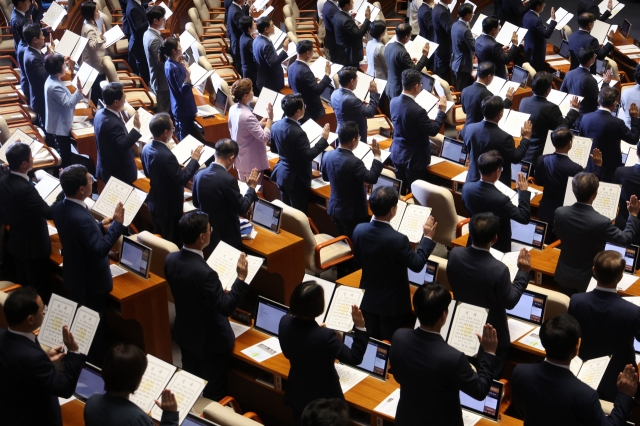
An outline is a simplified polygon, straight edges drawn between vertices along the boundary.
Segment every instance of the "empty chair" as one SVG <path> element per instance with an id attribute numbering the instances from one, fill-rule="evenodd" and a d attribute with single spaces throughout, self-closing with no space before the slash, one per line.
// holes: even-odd
<path id="1" fill-rule="evenodd" d="M 232 397 L 225 397 L 219 403 L 214 401 L 205 407 L 202 415 L 204 418 L 222 426 L 255 426 L 263 423 L 256 413 L 249 412 L 242 414 L 239 406 Z"/>

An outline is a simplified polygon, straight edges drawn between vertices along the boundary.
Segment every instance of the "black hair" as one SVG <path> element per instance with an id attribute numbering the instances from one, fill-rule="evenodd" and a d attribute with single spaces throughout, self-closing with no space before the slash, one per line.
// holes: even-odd
<path id="1" fill-rule="evenodd" d="M 339 137 L 340 145 L 345 145 L 351 142 L 355 138 L 359 138 L 359 128 L 356 122 L 352 121 L 343 122 L 338 133 Z"/>
<path id="2" fill-rule="evenodd" d="M 486 17 L 482 22 L 482 31 L 486 34 L 487 34 L 500 25 L 499 20 L 497 17 Z"/>
<path id="3" fill-rule="evenodd" d="M 463 18 L 469 14 L 473 14 L 474 10 L 474 6 L 469 3 L 464 3 L 458 7 L 458 16 Z"/>
<path id="4" fill-rule="evenodd" d="M 401 23 L 396 26 L 396 39 L 399 40 L 411 35 L 412 29 L 411 25 L 407 23 Z"/>
<path id="5" fill-rule="evenodd" d="M 413 69 L 408 69 L 403 71 L 401 75 L 402 81 L 402 86 L 404 90 L 408 90 L 414 87 L 422 81 L 421 72 L 417 71 Z"/>
<path id="6" fill-rule="evenodd" d="M 178 49 L 179 45 L 179 39 L 175 37 L 170 37 L 165 40 L 163 44 L 159 49 L 159 54 L 160 58 L 163 62 L 168 60 L 171 57 L 172 51 Z"/>
<path id="7" fill-rule="evenodd" d="M 38 312 L 39 308 L 37 301 L 38 294 L 34 287 L 25 286 L 10 292 L 9 293 L 3 307 L 5 317 L 9 326 L 18 326 L 25 322 L 29 316 L 34 315 Z"/>
<path id="8" fill-rule="evenodd" d="M 165 9 L 159 6 L 154 6 L 148 9 L 147 8 L 146 15 L 147 19 L 150 25 L 152 24 L 154 20 L 158 20 L 159 21 L 163 18 L 165 17 L 166 13 Z"/>
<path id="9" fill-rule="evenodd" d="M 313 44 L 310 40 L 299 40 L 296 46 L 296 50 L 299 55 L 301 55 L 313 50 L 314 45 Z"/>
<path id="10" fill-rule="evenodd" d="M 413 305 L 421 326 L 434 326 L 442 316 L 444 312 L 446 312 L 451 301 L 451 294 L 440 283 L 426 283 L 417 289 L 413 297 Z"/>
<path id="11" fill-rule="evenodd" d="M 540 5 L 542 5 L 546 3 L 546 0 L 531 0 L 530 5 L 530 9 L 533 10 L 537 9 Z"/>
<path id="12" fill-rule="evenodd" d="M 599 182 L 598 178 L 595 174 L 586 172 L 580 172 L 573 177 L 572 184 L 572 189 L 577 201 L 580 202 L 587 202 L 597 191 L 599 186 Z"/>
<path id="13" fill-rule="evenodd" d="M 479 170 L 481 175 L 488 175 L 502 168 L 505 163 L 497 150 L 492 150 L 482 154 L 478 157 L 477 164 Z"/>
<path id="14" fill-rule="evenodd" d="M 6 156 L 9 166 L 12 171 L 18 171 L 20 167 L 23 162 L 28 162 L 32 154 L 29 145 L 21 142 L 16 142 L 9 146 L 6 151 Z"/>
<path id="15" fill-rule="evenodd" d="M 119 343 L 108 351 L 104 359 L 102 367 L 102 377 L 104 381 L 104 389 L 108 392 L 125 392 L 134 393 L 137 389 L 146 370 L 148 362 L 145 353 L 135 345 Z"/>
<path id="16" fill-rule="evenodd" d="M 285 116 L 290 117 L 294 116 L 297 111 L 303 109 L 304 105 L 304 101 L 301 94 L 291 94 L 284 97 L 281 102 L 281 106 Z"/>
<path id="17" fill-rule="evenodd" d="M 248 16 L 242 16 L 239 21 L 241 30 L 245 34 L 250 35 L 249 31 L 250 31 L 253 25 L 253 18 L 252 18 Z"/>
<path id="18" fill-rule="evenodd" d="M 338 5 L 340 9 L 344 8 L 347 5 L 352 1 L 350 0 L 338 0 Z"/>
<path id="19" fill-rule="evenodd" d="M 485 119 L 494 120 L 503 112 L 504 108 L 503 99 L 499 96 L 488 96 L 482 100 L 481 107 L 482 112 Z"/>
<path id="20" fill-rule="evenodd" d="M 88 170 L 84 165 L 75 164 L 67 167 L 61 172 L 59 178 L 61 186 L 65 195 L 72 198 L 78 192 L 80 188 L 88 184 L 87 176 Z"/>
<path id="21" fill-rule="evenodd" d="M 12 3 L 14 7 L 17 7 L 19 3 L 23 3 L 25 1 L 30 1 L 28 0 L 12 0 Z"/>
<path id="22" fill-rule="evenodd" d="M 44 67 L 46 72 L 50 75 L 60 74 L 63 69 L 65 60 L 63 56 L 57 53 L 52 53 L 45 56 L 44 61 Z"/>
<path id="23" fill-rule="evenodd" d="M 386 216 L 394 206 L 398 205 L 398 193 L 395 188 L 388 186 L 380 186 L 375 188 L 371 194 L 369 199 L 370 207 L 374 215 L 378 217 Z"/>
<path id="24" fill-rule="evenodd" d="M 491 242 L 496 236 L 500 227 L 500 218 L 489 211 L 484 213 L 479 213 L 472 216 L 469 225 L 470 236 L 473 243 L 479 246 L 485 246 Z"/>
<path id="25" fill-rule="evenodd" d="M 345 87 L 352 80 L 357 78 L 357 68 L 355 67 L 348 66 L 342 68 L 338 73 L 338 77 L 339 83 L 341 87 Z"/>
<path id="26" fill-rule="evenodd" d="M 608 250 L 597 253 L 593 260 L 594 274 L 598 282 L 607 286 L 616 284 L 620 281 L 625 270 L 626 264 L 625 260 L 619 252 L 612 250 Z"/>
<path id="27" fill-rule="evenodd" d="M 561 149 L 565 148 L 573 139 L 573 135 L 567 127 L 563 125 L 564 126 L 559 126 L 556 130 L 551 133 L 551 140 L 554 147 Z"/>
<path id="28" fill-rule="evenodd" d="M 540 334 L 541 342 L 546 352 L 547 357 L 557 360 L 565 361 L 569 361 L 578 343 L 581 336 L 581 332 L 579 324 L 575 318 L 568 314 L 563 313 L 545 321 L 541 327 Z"/>
<path id="29" fill-rule="evenodd" d="M 580 28 L 585 28 L 595 21 L 596 19 L 595 15 L 591 13 L 586 12 L 581 14 L 580 14 L 577 19 L 579 27 Z"/>
<path id="30" fill-rule="evenodd" d="M 84 1 L 81 5 L 81 14 L 82 18 L 88 21 L 94 21 L 96 8 L 97 6 L 96 2 L 92 1 Z"/>
<path id="31" fill-rule="evenodd" d="M 344 399 L 338 398 L 332 398 L 330 399 L 317 399 L 309 403 L 305 408 L 301 417 L 301 426 L 347 426 L 349 423 L 349 408 Z"/>
<path id="32" fill-rule="evenodd" d="M 606 108 L 610 108 L 614 105 L 617 100 L 619 95 L 619 91 L 612 87 L 608 86 L 604 86 L 600 91 L 598 95 L 598 102 L 600 106 Z"/>
<path id="33" fill-rule="evenodd" d="M 239 147 L 236 141 L 232 140 L 228 138 L 223 138 L 216 142 L 214 147 L 215 151 L 216 158 L 222 158 L 227 159 L 234 155 L 237 157 L 239 151 Z"/>
<path id="34" fill-rule="evenodd" d="M 297 317 L 310 318 L 315 318 L 321 315 L 324 311 L 324 289 L 315 281 L 306 281 L 295 287 L 290 297 L 290 310 L 291 314 Z"/>
<path id="35" fill-rule="evenodd" d="M 208 214 L 198 210 L 194 210 L 187 213 L 182 216 L 179 221 L 178 226 L 179 235 L 184 244 L 190 245 L 196 242 L 201 234 L 205 234 L 209 226 L 209 218 Z"/>
<path id="36" fill-rule="evenodd" d="M 541 71 L 535 74 L 532 79 L 532 90 L 535 95 L 542 96 L 546 95 L 547 91 L 552 87 L 553 76 L 547 72 Z"/>
<path id="37" fill-rule="evenodd" d="M 580 65 L 585 65 L 595 56 L 595 52 L 592 48 L 588 47 L 584 48 L 580 48 L 576 54 L 577 57 L 579 61 Z"/>
<path id="38" fill-rule="evenodd" d="M 478 64 L 477 77 L 480 78 L 486 78 L 492 75 L 495 75 L 495 65 L 491 62 L 486 61 Z"/>
<path id="39" fill-rule="evenodd" d="M 256 24 L 257 26 L 257 31 L 261 34 L 268 28 L 272 25 L 272 20 L 269 16 L 265 16 L 258 19 Z"/>
<path id="40" fill-rule="evenodd" d="M 117 82 L 111 82 L 104 87 L 103 92 L 103 99 L 104 103 L 108 106 L 112 105 L 116 101 L 121 100 L 124 94 L 124 84 Z"/>
<path id="41" fill-rule="evenodd" d="M 30 45 L 34 38 L 39 39 L 42 32 L 40 24 L 36 23 L 29 23 L 23 27 L 23 38 L 28 45 Z"/>
<path id="42" fill-rule="evenodd" d="M 386 29 L 386 25 L 384 21 L 378 20 L 374 20 L 376 21 L 371 22 L 369 29 L 369 34 L 373 39 L 377 39 L 384 33 Z"/>
<path id="43" fill-rule="evenodd" d="M 149 123 L 149 129 L 155 139 L 156 138 L 162 135 L 165 131 L 173 129 L 173 122 L 171 116 L 167 113 L 159 113 L 154 115 L 151 119 Z"/>

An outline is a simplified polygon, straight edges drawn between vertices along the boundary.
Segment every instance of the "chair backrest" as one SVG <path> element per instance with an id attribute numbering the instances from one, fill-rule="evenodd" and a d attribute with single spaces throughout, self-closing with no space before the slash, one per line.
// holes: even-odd
<path id="1" fill-rule="evenodd" d="M 296 22 L 293 18 L 289 17 L 285 18 L 285 26 L 288 33 L 290 31 L 295 33 L 297 28 L 296 23 Z"/>
<path id="2" fill-rule="evenodd" d="M 566 39 L 567 40 L 568 40 L 572 33 L 572 30 L 570 26 L 566 25 L 560 30 L 563 31 L 564 31 Z"/>
<path id="3" fill-rule="evenodd" d="M 287 36 L 292 43 L 297 44 L 298 40 L 297 35 L 293 32 L 288 30 L 287 35 Z"/>
<path id="4" fill-rule="evenodd" d="M 4 144 L 7 141 L 11 134 L 10 130 L 5 119 L 0 114 L 0 143 Z"/>
<path id="5" fill-rule="evenodd" d="M 199 36 L 204 34 L 204 28 L 202 23 L 199 17 L 197 9 L 195 7 L 188 9 L 188 15 L 191 22 L 194 26 L 198 37 L 195 38 L 199 40 Z"/>
<path id="6" fill-rule="evenodd" d="M 530 63 L 526 62 L 522 64 L 522 68 L 524 68 L 529 74 L 528 78 L 527 85 L 531 86 L 531 82 L 533 77 L 536 73 L 537 71 L 532 67 Z"/>
<path id="7" fill-rule="evenodd" d="M 456 226 L 458 221 L 453 197 L 449 189 L 420 180 L 412 182 L 411 189 L 413 196 L 420 205 L 432 208 L 432 215 L 438 224 L 433 240 L 449 247 L 451 246 L 451 242 L 455 237 Z"/>
<path id="8" fill-rule="evenodd" d="M 395 179 L 396 177 L 396 173 L 391 170 L 387 168 L 383 168 L 381 172 L 381 174 Z"/>
<path id="9" fill-rule="evenodd" d="M 212 402 L 206 406 L 203 412 L 204 418 L 222 426 L 255 426 L 261 424 L 235 412 L 232 408 L 224 406 L 216 402 Z"/>
<path id="10" fill-rule="evenodd" d="M 209 8 L 219 8 L 223 7 L 223 6 L 220 0 L 206 0 L 206 2 Z"/>
<path id="11" fill-rule="evenodd" d="M 196 25 L 192 22 L 187 22 L 185 26 L 185 30 L 187 31 L 197 40 L 199 39 L 198 32 L 197 33 Z"/>
<path id="12" fill-rule="evenodd" d="M 449 284 L 448 277 L 446 272 L 448 261 L 447 259 L 434 255 L 430 255 L 428 260 L 438 263 L 438 267 L 435 279 L 437 282 L 442 284 L 450 291 L 452 291 Z"/>
<path id="13" fill-rule="evenodd" d="M 283 13 L 285 18 L 288 18 L 293 16 L 292 6 L 291 8 L 291 6 L 287 4 L 288 5 L 283 6 Z"/>
<path id="14" fill-rule="evenodd" d="M 112 60 L 110 56 L 105 56 L 102 63 L 104 68 L 106 77 L 108 82 L 119 82 L 119 78 L 115 65 Z"/>
<path id="15" fill-rule="evenodd" d="M 382 7 L 380 2 L 375 2 L 371 4 L 373 5 L 373 6 L 378 8 L 379 10 L 379 14 L 374 17 L 372 21 L 379 20 L 381 20 L 386 23 L 386 21 L 382 12 Z"/>
<path id="16" fill-rule="evenodd" d="M 550 319 L 560 314 L 567 313 L 569 305 L 570 299 L 568 296 L 557 291 L 547 289 L 533 284 L 528 284 L 527 290 L 547 295 L 547 302 L 543 320 Z"/>
<path id="17" fill-rule="evenodd" d="M 137 236 L 137 241 L 142 244 L 151 248 L 152 252 L 150 270 L 153 273 L 165 279 L 164 268 L 165 259 L 169 253 L 177 252 L 179 249 L 174 243 L 157 236 L 147 231 L 141 231 Z"/>
<path id="18" fill-rule="evenodd" d="M 280 200 L 273 200 L 274 204 L 283 208 L 281 229 L 291 233 L 303 239 L 305 253 L 305 267 L 308 269 L 315 269 L 314 254 L 316 242 L 307 217 L 303 212 L 285 204 L 285 203 Z"/>
<path id="19" fill-rule="evenodd" d="M 202 0 L 193 0 L 194 5 L 198 12 L 201 21 L 207 20 L 210 19 L 210 16 L 208 7 L 206 3 Z"/>

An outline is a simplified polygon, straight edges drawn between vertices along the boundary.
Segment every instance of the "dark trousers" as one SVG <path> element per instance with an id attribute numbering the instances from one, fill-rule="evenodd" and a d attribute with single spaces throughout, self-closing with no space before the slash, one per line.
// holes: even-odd
<path id="1" fill-rule="evenodd" d="M 243 67 L 242 72 L 243 79 L 244 78 L 249 78 L 252 82 L 253 87 L 255 96 L 258 96 L 260 92 L 259 91 L 257 87 L 257 70 L 248 70 Z"/>
<path id="2" fill-rule="evenodd" d="M 208 355 L 205 361 L 196 356 L 181 349 L 182 355 L 182 368 L 188 372 L 208 381 L 203 392 L 203 396 L 215 401 L 219 401 L 227 395 L 227 374 L 230 358 L 230 353 L 221 353 Z"/>
<path id="3" fill-rule="evenodd" d="M 34 259 L 19 259 L 14 257 L 18 281 L 17 283 L 35 288 L 45 304 L 48 303 L 52 291 L 49 279 L 49 257 Z"/>
<path id="4" fill-rule="evenodd" d="M 280 187 L 282 201 L 286 204 L 301 211 L 306 215 L 308 211 L 308 206 L 310 190 L 310 185 L 306 185 L 297 179 L 294 185 L 293 189 L 289 189 L 282 187 Z"/>
<path id="5" fill-rule="evenodd" d="M 106 74 L 100 74 L 102 75 L 98 75 L 91 88 L 91 100 L 96 108 L 98 104 L 98 101 L 102 99 L 102 90 L 100 84 L 101 82 L 106 80 Z"/>
<path id="6" fill-rule="evenodd" d="M 363 311 L 363 315 L 365 320 L 365 325 L 370 337 L 380 340 L 386 340 L 391 341 L 395 331 L 402 327 L 407 319 L 407 315 L 405 314 L 394 316 L 379 315 Z"/>
<path id="7" fill-rule="evenodd" d="M 405 168 L 400 165 L 395 168 L 396 178 L 402 180 L 402 193 L 406 194 L 411 192 L 411 185 L 414 181 L 419 180 L 427 180 L 428 173 L 426 169 L 422 170 L 409 170 Z"/>
<path id="8" fill-rule="evenodd" d="M 160 234 L 163 239 L 170 241 L 177 245 L 179 248 L 183 245 L 179 235 L 178 228 L 178 224 L 180 219 L 183 215 L 173 216 L 160 216 L 155 214 L 151 212 L 152 219 L 154 228 L 154 232 Z"/>
<path id="9" fill-rule="evenodd" d="M 175 121 L 176 135 L 180 141 L 181 141 L 190 134 L 193 126 L 194 117 L 187 117 L 189 118 L 181 117 L 175 117 Z"/>
<path id="10" fill-rule="evenodd" d="M 58 150 L 61 157 L 62 162 L 61 167 L 64 168 L 72 164 L 72 159 L 71 144 L 72 144 L 70 136 L 53 135 Z"/>
<path id="11" fill-rule="evenodd" d="M 460 92 L 465 88 L 469 86 L 473 83 L 473 79 L 471 73 L 472 72 L 455 72 L 455 85 L 456 91 Z"/>
<path id="12" fill-rule="evenodd" d="M 242 72 L 242 65 L 241 56 L 238 52 L 238 54 L 232 52 L 231 55 L 231 56 L 233 60 L 233 65 L 236 70 L 240 75 Z"/>
<path id="13" fill-rule="evenodd" d="M 87 361 L 101 368 L 104 357 L 106 353 L 107 345 L 106 314 L 105 316 L 109 296 L 109 292 L 97 295 L 80 297 L 71 293 L 71 299 L 79 304 L 95 311 L 100 315 L 100 320 L 90 349 L 88 354 Z"/>
<path id="14" fill-rule="evenodd" d="M 355 219 L 340 219 L 332 216 L 332 220 L 336 228 L 337 234 L 335 236 L 346 235 L 351 241 L 355 227 L 359 224 L 368 222 L 368 218 L 366 217 Z M 348 261 L 342 263 L 337 266 L 337 272 L 339 278 L 355 271 L 360 268 L 354 258 Z"/>
<path id="15" fill-rule="evenodd" d="M 445 57 L 440 57 L 435 54 L 434 67 L 434 71 L 439 77 L 448 82 L 450 77 L 450 55 Z"/>
<path id="16" fill-rule="evenodd" d="M 134 41 L 134 37 L 130 37 L 129 42 L 128 63 L 133 72 L 135 73 L 143 79 L 148 86 L 150 79 L 150 74 L 143 45 L 142 40 Z"/>
<path id="17" fill-rule="evenodd" d="M 495 355 L 498 359 L 498 363 L 495 368 L 493 372 L 493 377 L 495 380 L 499 380 L 503 371 L 507 358 L 509 354 L 510 346 L 506 346 L 502 347 L 497 347 Z M 478 358 L 484 351 L 481 345 L 478 353 L 478 357 L 469 357 L 470 363 L 474 365 L 477 369 L 479 365 Z"/>

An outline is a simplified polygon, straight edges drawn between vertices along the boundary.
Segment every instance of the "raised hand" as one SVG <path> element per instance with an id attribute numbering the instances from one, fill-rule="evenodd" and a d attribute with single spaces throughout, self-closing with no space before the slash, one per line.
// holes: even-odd
<path id="1" fill-rule="evenodd" d="M 430 215 L 427 219 L 423 226 L 423 230 L 424 236 L 429 238 L 433 238 L 435 234 L 437 226 L 437 221 L 436 223 L 434 217 Z"/>
<path id="2" fill-rule="evenodd" d="M 113 220 L 118 222 L 122 224 L 124 223 L 124 220 L 125 210 L 122 202 L 120 202 L 116 205 L 113 216 Z"/>
<path id="3" fill-rule="evenodd" d="M 196 148 L 196 149 L 191 151 L 191 158 L 196 161 L 199 161 L 204 148 L 204 145 L 201 145 Z"/>
<path id="4" fill-rule="evenodd" d="M 251 172 L 251 173 L 248 177 L 245 175 L 246 182 L 248 186 L 254 189 L 257 187 L 257 184 L 260 177 L 261 173 L 257 168 L 254 168 Z"/>
<path id="5" fill-rule="evenodd" d="M 490 353 L 495 355 L 498 343 L 497 334 L 496 330 L 489 324 L 485 324 L 483 327 L 483 332 L 482 336 L 476 333 L 481 345 L 485 352 Z"/>
<path id="6" fill-rule="evenodd" d="M 273 120 L 274 115 L 273 110 L 273 106 L 270 102 L 267 106 L 267 110 L 268 120 L 274 121 Z"/>
<path id="7" fill-rule="evenodd" d="M 246 254 L 243 251 L 239 256 L 237 264 L 237 269 L 236 267 L 238 277 L 241 281 L 245 281 L 246 278 L 248 274 L 248 262 Z"/>
<path id="8" fill-rule="evenodd" d="M 601 151 L 597 148 L 594 148 L 594 149 L 590 155 L 591 158 L 595 166 L 600 166 L 602 165 L 602 155 Z"/>
<path id="9" fill-rule="evenodd" d="M 516 189 L 519 191 L 527 191 L 528 189 L 528 182 L 526 177 L 524 173 L 519 172 L 517 178 L 516 185 Z"/>
<path id="10" fill-rule="evenodd" d="M 326 141 L 328 139 L 330 132 L 330 127 L 328 123 L 323 127 L 322 135 L 322 139 L 323 137 Z"/>
<path id="11" fill-rule="evenodd" d="M 570 105 L 573 109 L 574 108 L 578 109 L 580 105 L 580 101 L 579 101 L 577 96 L 572 96 L 570 99 Z"/>
<path id="12" fill-rule="evenodd" d="M 635 368 L 632 364 L 627 364 L 624 369 L 619 375 L 617 379 L 617 387 L 620 392 L 625 394 L 633 398 L 636 392 L 638 384 L 638 375 Z"/>
<path id="13" fill-rule="evenodd" d="M 64 325 L 62 330 L 63 338 L 63 342 L 70 352 L 76 352 L 79 350 L 79 346 L 76 341 L 68 327 L 68 326 Z"/>
<path id="14" fill-rule="evenodd" d="M 428 56 L 430 48 L 428 41 L 424 46 L 422 50 L 422 55 L 427 56 Z"/>
<path id="15" fill-rule="evenodd" d="M 518 40 L 517 33 L 514 31 L 512 35 L 511 41 L 514 46 L 517 46 L 518 44 Z M 508 51 L 508 48 L 507 49 Z"/>
<path id="16" fill-rule="evenodd" d="M 551 20 L 556 20 L 555 9 L 556 8 L 552 7 L 550 13 Z"/>
<path id="17" fill-rule="evenodd" d="M 530 272 L 531 268 L 531 257 L 529 251 L 527 250 L 524 247 L 520 250 L 517 261 L 517 265 L 518 269 L 522 270 L 528 273 Z"/>
<path id="18" fill-rule="evenodd" d="M 134 114 L 133 125 L 134 128 L 136 129 L 140 129 L 141 124 L 140 119 L 140 115 L 137 110 Z"/>
<path id="19" fill-rule="evenodd" d="M 532 125 L 531 121 L 527 120 L 524 124 L 524 125 L 521 129 L 521 138 L 523 138 L 530 139 L 532 134 Z"/>
<path id="20" fill-rule="evenodd" d="M 370 20 L 371 15 L 371 11 L 368 5 L 367 8 L 365 11 L 365 18 L 368 20 Z"/>
<path id="21" fill-rule="evenodd" d="M 640 116 L 639 110 L 637 105 L 634 103 L 633 102 L 630 106 L 629 111 L 629 115 L 634 118 L 639 118 Z"/>
<path id="22" fill-rule="evenodd" d="M 506 98 L 512 101 L 516 88 L 512 87 L 510 87 L 507 92 L 506 94 Z"/>
<path id="23" fill-rule="evenodd" d="M 444 95 L 439 98 L 439 102 L 438 107 L 441 112 L 445 113 L 447 109 L 447 99 Z"/>
<path id="24" fill-rule="evenodd" d="M 155 404 L 164 411 L 171 412 L 178 412 L 178 404 L 174 394 L 170 389 L 164 389 L 161 394 L 161 401 L 155 399 Z"/>
<path id="25" fill-rule="evenodd" d="M 362 312 L 361 311 L 358 307 L 357 305 L 352 305 L 351 315 L 354 322 L 354 327 L 357 328 L 363 328 L 365 327 L 365 323 Z"/>
<path id="26" fill-rule="evenodd" d="M 640 211 L 640 203 L 637 198 L 635 194 L 630 197 L 630 201 L 627 202 L 627 208 L 629 212 L 629 214 L 633 216 L 637 216 L 639 211 Z"/>
<path id="27" fill-rule="evenodd" d="M 381 150 L 378 143 L 376 139 L 374 139 L 372 140 L 371 149 L 372 151 L 375 159 L 380 159 L 381 154 Z"/>
<path id="28" fill-rule="evenodd" d="M 378 89 L 377 85 L 373 79 L 372 79 L 369 86 L 369 91 L 372 93 L 378 93 Z"/>
<path id="29" fill-rule="evenodd" d="M 613 71 L 610 69 L 608 69 L 603 75 L 603 81 L 608 84 L 609 84 L 612 79 L 613 75 Z"/>

